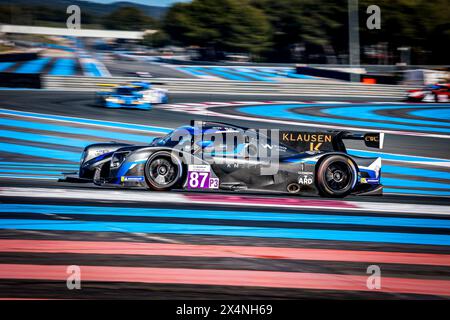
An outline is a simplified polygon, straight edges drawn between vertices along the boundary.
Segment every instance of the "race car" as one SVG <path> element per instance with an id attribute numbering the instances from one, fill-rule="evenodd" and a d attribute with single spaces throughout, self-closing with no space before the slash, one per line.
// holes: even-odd
<path id="1" fill-rule="evenodd" d="M 319 195 L 327 197 L 344 197 L 350 194 L 373 195 L 381 195 L 383 188 L 381 181 L 381 157 L 368 158 L 349 155 L 343 142 L 348 139 L 363 140 L 368 147 L 382 148 L 384 135 L 380 133 L 351 133 L 342 131 L 310 132 L 267 130 L 255 130 L 218 122 L 191 121 L 190 125 L 179 127 L 163 137 L 154 138 L 148 145 L 135 145 L 113 142 L 88 145 L 82 153 L 79 171 L 64 174 L 63 182 L 82 182 L 123 187 L 139 187 L 157 191 L 165 191 L 173 189 L 198 190 L 213 190 L 277 192 L 305 195 Z"/>
<path id="2" fill-rule="evenodd" d="M 98 105 L 111 108 L 134 108 L 147 110 L 151 108 L 151 104 L 161 104 L 168 103 L 168 91 L 164 89 L 152 88 L 151 84 L 146 82 L 136 81 L 128 84 L 117 86 L 113 85 L 113 89 L 104 90 L 96 92 L 96 101 Z"/>
<path id="3" fill-rule="evenodd" d="M 409 90 L 406 97 L 406 101 L 419 102 L 446 102 L 450 101 L 450 84 L 436 84 L 427 86 L 422 89 Z"/>

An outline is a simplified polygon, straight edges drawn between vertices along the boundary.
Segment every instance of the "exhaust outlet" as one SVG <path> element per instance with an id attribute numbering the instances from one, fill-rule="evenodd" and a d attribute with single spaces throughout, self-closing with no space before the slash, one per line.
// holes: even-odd
<path id="1" fill-rule="evenodd" d="M 300 191 L 301 187 L 299 184 L 295 183 L 292 183 L 287 186 L 287 191 L 290 193 L 298 193 Z"/>

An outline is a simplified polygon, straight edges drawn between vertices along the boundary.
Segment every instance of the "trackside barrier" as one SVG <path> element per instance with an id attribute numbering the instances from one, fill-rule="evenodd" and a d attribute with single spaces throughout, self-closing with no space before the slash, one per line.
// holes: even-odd
<path id="1" fill-rule="evenodd" d="M 41 75 L 36 73 L 14 73 L 0 72 L 0 87 L 19 88 L 25 88 L 40 89 L 42 88 L 41 81 Z"/>
<path id="2" fill-rule="evenodd" d="M 296 73 L 299 74 L 319 77 L 335 79 L 346 81 L 350 81 L 351 79 L 351 74 L 353 73 L 335 70 L 325 69 L 314 68 L 305 66 L 296 66 Z"/>
<path id="3" fill-rule="evenodd" d="M 412 87 L 393 85 L 369 85 L 361 83 L 352 83 L 324 80 L 299 79 L 295 82 L 281 82 L 273 83 L 251 82 L 193 79 L 180 79 L 152 78 L 143 80 L 149 81 L 157 87 L 166 88 L 171 92 L 180 93 L 192 93 L 246 95 L 313 96 L 360 97 L 375 97 L 398 98 L 404 97 L 407 90 Z M 54 90 L 89 91 L 95 91 L 100 89 L 104 85 L 122 84 L 132 81 L 143 81 L 142 78 L 132 77 L 107 77 L 103 78 L 79 76 L 69 77 L 47 76 L 46 74 L 43 78 L 43 88 Z"/>
<path id="4" fill-rule="evenodd" d="M 4 54 L 0 54 L 0 62 L 10 62 L 23 61 L 34 60 L 38 58 L 38 54 L 36 53 L 6 53 Z"/>
<path id="5" fill-rule="evenodd" d="M 296 72 L 299 74 L 326 78 L 347 81 L 351 81 L 351 77 L 353 73 L 349 70 L 350 71 L 345 71 L 329 69 L 325 69 L 303 66 L 296 66 Z M 397 74 L 388 73 L 384 74 L 378 73 L 369 73 L 367 74 L 360 74 L 361 79 L 363 83 L 368 84 L 370 83 L 366 79 L 371 79 L 374 83 L 394 85 L 401 81 L 401 76 Z"/>

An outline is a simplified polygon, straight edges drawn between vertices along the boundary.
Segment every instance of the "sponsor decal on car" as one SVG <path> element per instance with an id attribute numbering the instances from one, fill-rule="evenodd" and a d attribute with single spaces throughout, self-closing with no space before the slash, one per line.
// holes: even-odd
<path id="1" fill-rule="evenodd" d="M 144 181 L 144 177 L 142 176 L 122 176 L 121 178 L 121 182 L 142 182 Z"/>
<path id="2" fill-rule="evenodd" d="M 365 178 L 361 178 L 360 181 L 361 184 L 376 184 L 380 183 L 380 179 L 375 179 Z"/>
<path id="3" fill-rule="evenodd" d="M 95 156 L 103 155 L 104 154 L 110 152 L 110 150 L 106 149 L 100 149 L 98 150 L 97 150 L 94 152 Z"/>
<path id="4" fill-rule="evenodd" d="M 299 184 L 304 185 L 311 185 L 313 182 L 313 177 L 310 175 L 303 175 L 299 177 L 298 182 Z"/>
<path id="5" fill-rule="evenodd" d="M 284 132 L 282 135 L 282 141 L 285 142 L 287 141 L 292 142 L 331 142 L 332 140 L 332 135 L 330 134 L 320 134 L 312 133 L 292 132 Z"/>
<path id="6" fill-rule="evenodd" d="M 327 133 L 300 132 L 292 131 L 280 131 L 280 139 L 282 143 L 302 152 L 307 151 L 314 151 L 333 150 L 332 144 L 333 138 L 333 134 Z"/>

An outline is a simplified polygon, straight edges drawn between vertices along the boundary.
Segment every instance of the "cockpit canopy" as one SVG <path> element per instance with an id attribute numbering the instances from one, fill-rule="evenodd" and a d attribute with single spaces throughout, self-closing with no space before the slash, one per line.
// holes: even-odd
<path id="1" fill-rule="evenodd" d="M 266 149 L 269 153 L 276 148 L 276 151 L 288 155 L 297 154 L 297 151 L 281 143 L 274 142 L 266 134 L 254 129 L 249 129 L 222 123 L 210 122 L 196 122 L 195 125 L 185 126 L 179 127 L 163 137 L 158 138 L 152 141 L 151 146 L 163 146 L 172 148 L 176 146 L 181 149 L 188 150 L 202 150 L 205 152 L 233 154 L 239 154 L 245 150 L 249 151 L 254 150 Z M 249 145 L 253 146 L 249 150 L 244 148 Z"/>

